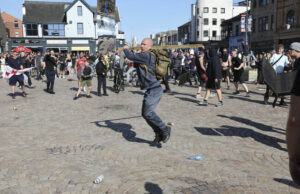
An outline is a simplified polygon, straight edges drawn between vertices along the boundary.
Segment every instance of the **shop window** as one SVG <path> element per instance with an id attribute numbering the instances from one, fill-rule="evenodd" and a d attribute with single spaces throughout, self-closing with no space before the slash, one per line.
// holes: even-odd
<path id="1" fill-rule="evenodd" d="M 65 29 L 64 24 L 44 24 L 43 27 L 43 36 L 65 36 Z"/>
<path id="2" fill-rule="evenodd" d="M 294 28 L 292 27 L 296 27 L 295 12 L 294 10 L 290 10 L 287 15 L 286 17 L 286 21 L 287 29 Z"/>

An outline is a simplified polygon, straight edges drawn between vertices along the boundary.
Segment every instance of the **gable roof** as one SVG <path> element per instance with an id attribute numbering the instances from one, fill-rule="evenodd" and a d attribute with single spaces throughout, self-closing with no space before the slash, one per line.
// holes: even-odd
<path id="1" fill-rule="evenodd" d="M 65 9 L 65 13 L 66 12 L 70 9 L 79 1 L 81 1 L 92 13 L 96 13 L 95 12 L 84 0 L 75 0 Z"/>
<path id="2" fill-rule="evenodd" d="M 23 23 L 63 23 L 64 21 L 65 11 L 65 7 L 69 6 L 72 3 L 68 2 L 51 2 L 31 1 L 25 1 L 23 5 L 26 9 L 26 13 L 27 14 L 23 15 Z"/>

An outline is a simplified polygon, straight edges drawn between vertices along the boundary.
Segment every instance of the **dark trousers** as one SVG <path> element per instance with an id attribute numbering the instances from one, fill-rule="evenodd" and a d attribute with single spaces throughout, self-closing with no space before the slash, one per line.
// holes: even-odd
<path id="1" fill-rule="evenodd" d="M 54 83 L 55 79 L 56 71 L 52 70 L 54 71 L 46 71 L 47 83 L 47 90 L 49 91 L 53 91 L 54 87 Z"/>
<path id="2" fill-rule="evenodd" d="M 161 120 L 159 116 L 154 112 L 155 107 L 157 106 L 162 96 L 163 92 L 163 90 L 161 86 L 155 88 L 149 89 L 145 92 L 144 97 L 142 108 L 142 115 L 143 117 L 146 121 L 149 124 L 156 134 L 161 134 L 163 129 L 167 128 L 166 127 L 165 123 Z"/>
<path id="3" fill-rule="evenodd" d="M 181 68 L 174 68 L 173 71 L 175 75 L 175 81 L 179 79 L 180 77 L 181 72 Z"/>
<path id="4" fill-rule="evenodd" d="M 167 73 L 162 79 L 164 86 L 165 84 L 166 90 L 170 90 L 169 84 L 168 81 L 169 76 Z"/>
<path id="5" fill-rule="evenodd" d="M 191 68 L 190 72 L 190 76 L 189 81 L 190 85 L 192 85 L 191 77 L 193 77 L 195 81 L 195 85 L 199 84 L 198 83 L 198 81 L 197 70 L 192 70 Z"/>
<path id="6" fill-rule="evenodd" d="M 41 66 L 37 66 L 37 79 L 42 79 L 42 76 L 43 70 Z"/>
<path id="7" fill-rule="evenodd" d="M 28 85 L 31 86 L 32 85 L 31 76 L 30 78 L 30 73 L 28 72 L 24 72 L 24 73 L 28 78 Z"/>
<path id="8" fill-rule="evenodd" d="M 269 94 L 270 88 L 267 84 L 266 91 L 266 92 L 264 96 L 264 100 L 267 101 L 268 101 L 269 97 Z M 284 102 L 284 98 L 282 96 L 281 98 L 281 102 Z"/>
<path id="9" fill-rule="evenodd" d="M 103 93 L 106 94 L 107 93 L 106 90 L 106 76 L 97 75 L 99 76 L 97 76 L 98 80 L 98 85 L 97 92 L 100 93 L 101 93 L 101 87 L 103 87 Z"/>

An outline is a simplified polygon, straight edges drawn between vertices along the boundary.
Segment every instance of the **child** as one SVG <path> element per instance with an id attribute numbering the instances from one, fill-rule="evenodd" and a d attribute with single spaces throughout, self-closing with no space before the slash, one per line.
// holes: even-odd
<path id="1" fill-rule="evenodd" d="M 85 65 L 82 71 L 82 81 L 80 85 L 77 93 L 73 99 L 73 100 L 77 100 L 81 91 L 82 91 L 83 87 L 85 87 L 85 84 L 88 88 L 87 94 L 86 96 L 87 98 L 91 98 L 90 92 L 92 88 L 92 70 L 90 66 L 91 61 L 90 60 L 86 60 L 85 63 Z"/>

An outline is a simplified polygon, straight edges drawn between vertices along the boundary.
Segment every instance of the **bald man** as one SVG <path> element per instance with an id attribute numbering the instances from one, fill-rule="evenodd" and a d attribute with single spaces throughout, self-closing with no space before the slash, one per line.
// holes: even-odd
<path id="1" fill-rule="evenodd" d="M 160 143 L 161 141 L 165 143 L 170 139 L 171 128 L 164 123 L 154 111 L 155 108 L 159 102 L 163 94 L 163 90 L 159 82 L 156 77 L 155 73 L 155 69 L 156 65 L 155 66 L 156 59 L 154 55 L 150 53 L 153 45 L 152 39 L 147 38 L 142 41 L 141 46 L 141 53 L 131 53 L 129 50 L 129 46 L 125 45 L 124 48 L 124 52 L 127 58 L 135 62 L 135 67 L 137 70 L 138 77 L 141 84 L 141 89 L 146 91 L 144 95 L 142 110 L 142 116 L 155 132 L 155 138 L 152 143 Z M 146 67 L 142 66 L 146 64 Z"/>

